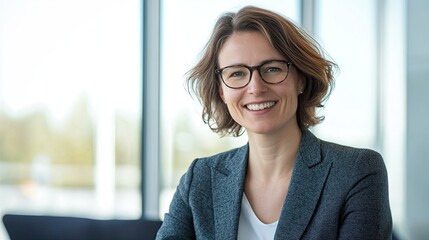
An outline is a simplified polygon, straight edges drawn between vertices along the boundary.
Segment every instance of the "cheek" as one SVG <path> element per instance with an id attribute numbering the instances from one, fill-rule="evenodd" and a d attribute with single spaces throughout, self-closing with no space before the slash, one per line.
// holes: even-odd
<path id="1" fill-rule="evenodd" d="M 297 94 L 298 94 L 302 91 L 304 86 L 303 85 L 303 81 L 301 77 L 296 71 L 294 68 L 292 68 L 289 74 L 291 74 L 287 77 L 289 78 L 287 84 L 288 84 L 290 89 L 294 89 Z"/>
<path id="2" fill-rule="evenodd" d="M 219 93 L 222 100 L 226 103 L 227 103 L 228 89 L 226 89 L 226 88 L 222 83 L 219 88 Z"/>
<path id="3" fill-rule="evenodd" d="M 298 104 L 298 97 L 299 97 L 294 85 L 285 85 L 284 88 L 280 89 L 277 91 L 277 95 L 279 96 L 283 96 L 281 98 L 283 99 L 282 104 L 282 111 L 289 112 L 288 114 L 291 112 L 296 112 Z"/>
<path id="4" fill-rule="evenodd" d="M 233 91 L 230 91 L 233 89 L 230 89 L 224 86 L 222 86 L 220 90 L 220 93 L 221 97 L 225 103 L 231 103 L 236 97 L 237 93 Z"/>

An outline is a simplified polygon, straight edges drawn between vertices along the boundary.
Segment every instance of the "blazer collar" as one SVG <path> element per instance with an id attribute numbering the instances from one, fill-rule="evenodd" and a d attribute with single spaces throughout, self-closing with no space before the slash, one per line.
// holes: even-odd
<path id="1" fill-rule="evenodd" d="M 213 202 L 215 226 L 215 231 L 216 239 L 236 239 L 237 237 L 239 220 L 241 208 L 241 202 L 244 189 L 244 182 L 247 165 L 248 153 L 248 145 L 245 146 L 238 149 L 233 156 L 223 159 L 216 166 L 212 176 Z"/>
<path id="2" fill-rule="evenodd" d="M 300 239 L 315 209 L 331 165 L 331 163 L 322 161 L 320 142 L 310 131 L 306 130 L 303 133 L 288 192 L 281 214 L 276 232 L 275 239 Z M 238 231 L 238 227 L 241 207 L 242 196 L 244 191 L 244 183 L 247 165 L 249 147 L 246 145 L 234 152 L 233 156 L 228 157 L 218 162 L 215 166 L 212 177 L 213 201 L 216 239 L 236 239 Z"/>
<path id="3" fill-rule="evenodd" d="M 275 239 L 301 239 L 302 236 L 315 210 L 331 167 L 332 163 L 322 158 L 321 151 L 321 141 L 313 135 L 310 131 L 306 130 L 303 134 L 294 168 L 294 169 L 287 196 L 285 201 L 283 207 L 276 232 Z"/>

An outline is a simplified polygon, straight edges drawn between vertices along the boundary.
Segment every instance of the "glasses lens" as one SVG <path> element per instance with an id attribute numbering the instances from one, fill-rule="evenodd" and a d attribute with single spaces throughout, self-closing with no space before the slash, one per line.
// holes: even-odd
<path id="1" fill-rule="evenodd" d="M 229 87 L 234 88 L 238 88 L 243 87 L 248 83 L 250 76 L 250 71 L 246 67 L 238 66 L 231 66 L 233 67 L 228 67 L 222 70 L 222 78 L 225 84 Z"/>
<path id="2" fill-rule="evenodd" d="M 266 82 L 271 83 L 278 83 L 286 79 L 288 72 L 288 64 L 284 62 L 280 61 L 272 61 L 266 63 L 262 65 L 260 69 L 260 73 L 262 77 Z"/>

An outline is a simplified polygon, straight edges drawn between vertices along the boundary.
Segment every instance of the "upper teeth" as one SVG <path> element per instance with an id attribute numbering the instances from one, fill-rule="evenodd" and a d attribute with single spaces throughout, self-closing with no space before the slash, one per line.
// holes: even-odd
<path id="1" fill-rule="evenodd" d="M 248 104 L 247 107 L 248 109 L 253 110 L 260 110 L 265 109 L 271 107 L 276 103 L 274 102 L 265 102 L 267 103 L 255 104 Z"/>

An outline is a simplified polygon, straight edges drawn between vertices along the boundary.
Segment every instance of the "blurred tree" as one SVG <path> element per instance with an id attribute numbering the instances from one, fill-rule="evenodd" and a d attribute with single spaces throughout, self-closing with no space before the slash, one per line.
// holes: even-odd
<path id="1" fill-rule="evenodd" d="M 76 104 L 72 107 L 70 113 L 63 126 L 56 132 L 54 137 L 55 141 L 50 144 L 53 163 L 74 164 L 81 165 L 92 165 L 94 162 L 94 136 L 95 138 L 93 122 L 90 115 L 88 102 L 87 98 L 83 96 L 77 100 Z"/>
<path id="2" fill-rule="evenodd" d="M 115 117 L 115 157 L 117 165 L 138 165 L 140 162 L 140 138 L 141 132 L 139 119 L 134 119 L 124 114 L 117 113 Z"/>

